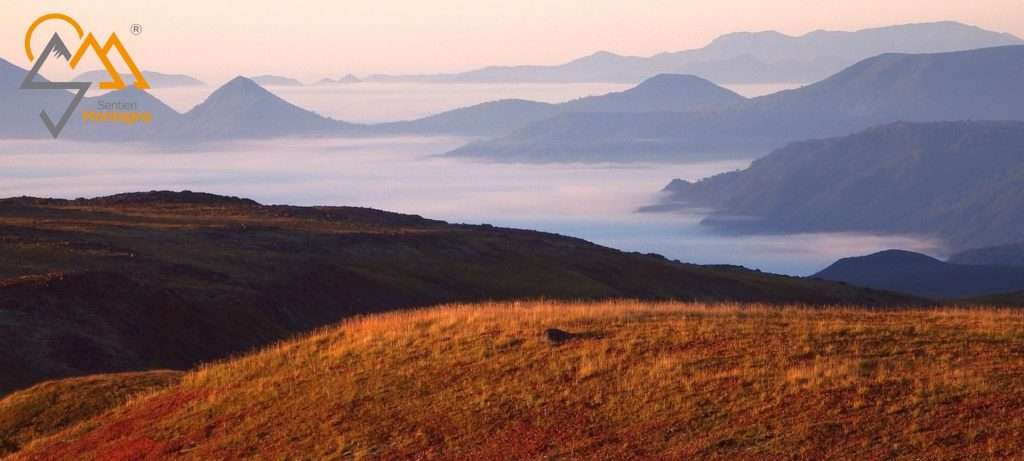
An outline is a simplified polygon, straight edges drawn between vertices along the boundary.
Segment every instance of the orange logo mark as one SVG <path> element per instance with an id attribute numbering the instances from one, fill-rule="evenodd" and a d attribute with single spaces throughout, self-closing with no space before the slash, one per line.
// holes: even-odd
<path id="1" fill-rule="evenodd" d="M 67 23 L 74 29 L 80 39 L 85 37 L 79 48 L 69 62 L 71 68 L 75 69 L 82 58 L 89 49 L 93 50 L 111 77 L 111 81 L 100 82 L 100 89 L 115 90 L 124 89 L 126 86 L 119 72 L 115 69 L 108 56 L 112 48 L 116 50 L 130 70 L 135 79 L 135 86 L 141 90 L 150 89 L 149 85 L 120 40 L 115 33 L 111 33 L 105 44 L 101 47 L 98 41 L 92 33 L 86 35 L 80 25 L 72 18 L 63 14 L 53 13 L 39 17 L 27 30 L 24 43 L 26 55 L 30 61 L 35 61 L 35 56 L 31 48 L 31 38 L 36 28 L 41 24 L 49 20 L 59 20 Z"/>

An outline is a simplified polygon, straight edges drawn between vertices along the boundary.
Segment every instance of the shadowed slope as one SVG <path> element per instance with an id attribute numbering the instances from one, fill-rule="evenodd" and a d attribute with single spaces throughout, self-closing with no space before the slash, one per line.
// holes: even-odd
<path id="1" fill-rule="evenodd" d="M 448 302 L 486 299 L 631 297 L 780 302 L 891 304 L 914 303 L 912 298 L 831 283 L 770 275 L 738 268 L 708 267 L 678 263 L 656 256 L 621 252 L 577 239 L 532 231 L 449 224 L 417 217 L 361 208 L 262 206 L 250 200 L 197 193 L 154 192 L 75 201 L 23 198 L 0 200 L 0 366 L 0 393 L 56 377 L 155 368 L 184 368 L 249 349 L 358 314 Z"/>

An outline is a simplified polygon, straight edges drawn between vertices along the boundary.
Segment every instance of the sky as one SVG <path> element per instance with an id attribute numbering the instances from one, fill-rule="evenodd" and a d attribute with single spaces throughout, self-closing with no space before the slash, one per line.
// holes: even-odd
<path id="1" fill-rule="evenodd" d="M 35 18 L 53 11 L 68 14 L 103 40 L 111 32 L 116 32 L 141 68 L 163 72 L 191 74 L 212 83 L 240 75 L 279 74 L 310 81 L 347 74 L 452 72 L 497 64 L 557 64 L 601 50 L 630 55 L 645 55 L 700 47 L 721 34 L 738 31 L 775 30 L 795 36 L 819 29 L 848 30 L 904 23 L 953 20 L 1024 37 L 1024 0 L 858 0 L 854 1 L 760 0 L 671 1 L 653 0 L 378 0 L 266 1 L 259 0 L 97 1 L 4 0 L 0 9 L 0 57 L 26 68 L 29 64 L 23 50 L 24 32 Z M 38 48 L 55 31 L 42 26 L 34 38 Z M 141 25 L 141 34 L 131 34 L 132 24 Z"/>

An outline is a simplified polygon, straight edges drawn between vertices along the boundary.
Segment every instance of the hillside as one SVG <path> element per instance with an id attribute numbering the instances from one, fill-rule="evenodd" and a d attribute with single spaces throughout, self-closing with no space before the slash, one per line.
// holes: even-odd
<path id="1" fill-rule="evenodd" d="M 97 375 L 46 382 L 7 396 L 0 400 L 0 456 L 8 455 L 33 440 L 52 434 L 73 424 L 96 416 L 124 403 L 135 396 L 178 383 L 184 373 L 176 371 L 151 371 L 108 375 Z"/>
<path id="2" fill-rule="evenodd" d="M 534 298 L 588 299 L 618 297 L 889 305 L 919 302 L 910 298 L 836 284 L 766 274 L 737 268 L 709 267 L 677 263 L 658 256 L 625 253 L 572 238 L 538 232 L 480 226 L 454 225 L 413 216 L 360 208 L 264 206 L 250 200 L 199 193 L 152 192 L 73 201 L 29 198 L 0 199 L 0 369 L 0 394 L 55 377 L 159 368 L 179 369 L 244 351 L 357 314 L 457 301 Z"/>
<path id="3" fill-rule="evenodd" d="M 721 174 L 693 183 L 677 180 L 667 186 L 661 210 L 672 205 L 680 207 L 711 207 L 717 211 L 704 222 L 721 228 L 750 232 L 789 232 L 848 231 L 916 234 L 940 239 L 954 250 L 1024 241 L 1024 191 L 1019 186 L 1024 179 L 1024 122 L 942 122 L 938 123 L 898 123 L 873 128 L 849 136 L 795 143 L 757 160 L 746 170 Z M 728 217 L 738 215 L 758 218 L 739 221 Z"/>
<path id="4" fill-rule="evenodd" d="M 467 82 L 473 83 L 550 82 L 610 82 L 635 83 L 660 73 L 679 73 L 696 75 L 720 83 L 796 83 L 817 81 L 863 59 L 883 53 L 934 53 L 1021 44 L 1021 40 L 1010 34 L 994 32 L 965 24 L 945 22 L 898 25 L 850 31 L 817 30 L 800 36 L 792 36 L 774 31 L 730 33 L 720 36 L 703 48 L 661 53 L 647 57 L 619 55 L 605 50 L 558 65 L 492 66 L 460 73 L 427 75 L 376 75 L 369 78 L 374 81 Z"/>
<path id="5" fill-rule="evenodd" d="M 907 251 L 890 250 L 864 256 L 843 258 L 813 276 L 818 278 L 857 285 L 939 299 L 962 298 L 975 298 L 1013 292 L 1024 291 L 1024 268 L 1000 266 L 957 264 L 949 263 L 921 254 Z"/>
<path id="6" fill-rule="evenodd" d="M 621 301 L 595 304 L 521 303 L 462 306 L 363 317 L 238 359 L 204 366 L 186 375 L 181 383 L 139 398 L 52 437 L 37 440 L 12 459 L 78 459 L 84 460 L 289 458 L 299 455 L 315 459 L 758 459 L 906 460 L 1013 459 L 1024 456 L 1024 386 L 1017 377 L 1024 372 L 1024 319 L 1018 310 L 900 310 L 771 308 L 756 306 L 661 304 Z M 567 341 L 551 344 L 543 335 L 551 327 L 573 334 Z"/>
<path id="7" fill-rule="evenodd" d="M 1024 120 L 1024 46 L 1001 47 L 937 54 L 886 54 L 866 59 L 822 81 L 796 89 L 754 98 L 709 112 L 695 113 L 566 113 L 551 119 L 538 122 L 499 138 L 474 143 L 456 150 L 453 155 L 512 161 L 619 161 L 656 157 L 672 160 L 692 158 L 697 154 L 745 152 L 748 157 L 801 140 L 844 135 L 876 125 L 902 121 L 998 120 Z"/>

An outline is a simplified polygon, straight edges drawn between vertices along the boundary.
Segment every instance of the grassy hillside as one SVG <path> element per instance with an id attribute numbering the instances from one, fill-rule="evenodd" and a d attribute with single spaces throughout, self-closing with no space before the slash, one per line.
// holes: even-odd
<path id="1" fill-rule="evenodd" d="M 657 256 L 625 253 L 576 239 L 546 233 L 480 226 L 456 225 L 417 217 L 361 208 L 264 206 L 249 200 L 195 193 L 153 192 L 74 201 L 21 198 L 0 200 L 0 371 L 0 394 L 48 379 L 87 374 L 164 368 L 178 369 L 239 353 L 358 314 L 460 301 L 533 298 L 608 298 L 612 297 L 824 303 L 892 304 L 910 302 L 908 298 L 831 283 L 768 275 L 735 268 L 707 267 L 676 263 Z"/>
<path id="2" fill-rule="evenodd" d="M 178 382 L 184 373 L 176 371 L 152 371 L 145 372 L 87 376 L 43 383 L 10 395 L 0 400 L 0 457 L 9 454 L 31 440 L 45 436 L 81 421 L 91 418 L 125 402 L 130 398 L 160 388 L 166 387 Z"/>
<path id="3" fill-rule="evenodd" d="M 929 310 L 820 309 L 618 301 L 590 304 L 547 302 L 463 305 L 362 317 L 239 359 L 204 366 L 186 375 L 181 383 L 145 396 L 54 436 L 37 440 L 13 459 L 282 459 L 288 454 L 323 459 L 1006 459 L 1024 456 L 1024 315 L 1019 311 L 983 309 Z M 541 335 L 550 327 L 574 333 L 574 338 L 554 345 Z"/>

